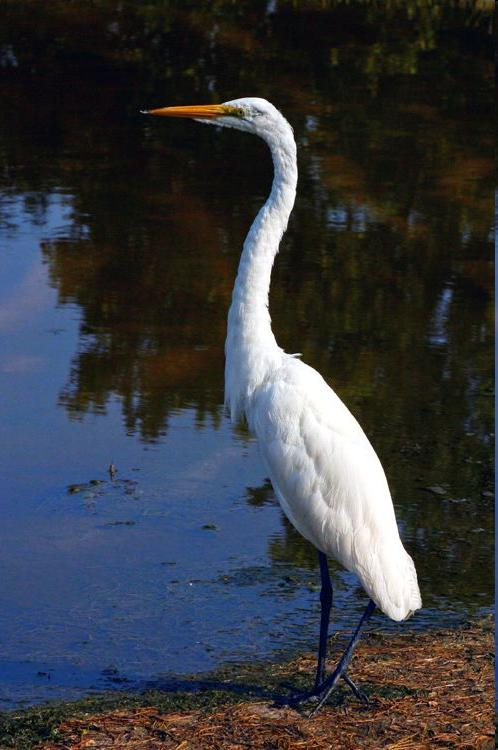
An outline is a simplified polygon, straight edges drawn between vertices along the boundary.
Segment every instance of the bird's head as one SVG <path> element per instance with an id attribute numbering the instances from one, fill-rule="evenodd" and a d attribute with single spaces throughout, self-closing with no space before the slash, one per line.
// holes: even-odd
<path id="1" fill-rule="evenodd" d="M 256 134 L 268 141 L 276 131 L 288 130 L 292 132 L 290 126 L 274 105 L 264 99 L 255 97 L 245 97 L 218 104 L 179 106 L 167 107 L 145 111 L 144 114 L 159 116 L 189 118 L 208 124 L 213 124 L 223 127 L 232 128 Z"/>

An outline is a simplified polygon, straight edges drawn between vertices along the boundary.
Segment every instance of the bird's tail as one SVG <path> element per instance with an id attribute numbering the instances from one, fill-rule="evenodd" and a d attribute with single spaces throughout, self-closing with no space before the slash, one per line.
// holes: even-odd
<path id="1" fill-rule="evenodd" d="M 379 552 L 371 569 L 366 572 L 365 580 L 361 580 L 364 588 L 377 605 L 387 616 L 396 621 L 401 621 L 407 619 L 417 610 L 421 608 L 422 602 L 414 562 L 402 545 L 400 540 L 398 549 L 384 549 Z"/>

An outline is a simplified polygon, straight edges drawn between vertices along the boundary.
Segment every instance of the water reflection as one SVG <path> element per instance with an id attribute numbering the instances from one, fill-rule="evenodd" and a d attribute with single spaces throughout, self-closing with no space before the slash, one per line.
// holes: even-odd
<path id="1" fill-rule="evenodd" d="M 136 528 L 118 527 L 129 546 L 151 554 L 167 541 L 187 567 L 198 565 L 164 537 L 145 519 L 181 510 L 194 526 L 213 521 L 204 515 L 206 463 L 186 459 L 197 439 L 205 455 L 211 439 L 230 441 L 222 412 L 225 320 L 242 240 L 271 183 L 271 164 L 265 145 L 250 137 L 189 123 L 150 122 L 137 114 L 142 106 L 225 100 L 239 95 L 264 95 L 281 107 L 295 128 L 300 174 L 296 207 L 274 273 L 270 308 L 278 341 L 289 351 L 298 351 L 329 380 L 365 426 L 387 469 L 405 541 L 417 562 L 430 623 L 449 609 L 476 611 L 491 601 L 492 374 L 489 354 L 493 327 L 491 267 L 493 134 L 491 126 L 491 15 L 485 3 L 390 3 L 381 9 L 371 2 L 220 3 L 107 4 L 53 3 L 48 7 L 9 1 L 0 34 L 0 55 L 7 106 L 0 113 L 2 151 L 0 230 L 4 244 L 28 231 L 18 217 L 27 215 L 38 234 L 49 287 L 37 263 L 27 263 L 20 283 L 10 291 L 0 316 L 0 327 L 12 334 L 56 299 L 60 309 L 77 311 L 78 329 L 70 360 L 57 370 L 58 414 L 78 425 L 82 451 L 91 454 L 99 431 L 91 415 L 106 416 L 115 452 L 120 412 L 126 433 L 147 448 L 167 447 L 161 459 L 167 469 L 151 490 L 149 475 L 136 503 Z M 254 562 L 238 524 L 232 519 L 234 560 L 221 553 L 204 595 L 184 591 L 165 574 L 171 597 L 166 619 L 172 632 L 184 632 L 182 605 L 211 601 L 219 610 L 220 582 L 230 566 L 232 586 L 253 582 L 255 601 L 263 590 L 276 599 L 292 590 L 280 587 L 282 574 L 299 576 L 294 592 L 310 591 L 316 578 L 315 552 L 279 514 L 269 482 L 247 488 L 242 526 L 260 523 L 260 558 Z M 100 531 L 86 523 L 123 520 L 120 503 L 106 485 L 105 500 L 83 509 L 81 552 L 108 550 L 108 575 L 113 586 L 126 544 L 100 540 Z M 2 370 L 13 375 L 40 366 L 37 344 L 20 352 L 14 344 Z M 239 457 L 248 451 L 247 434 L 240 428 L 238 441 L 212 461 L 237 475 Z M 212 552 L 204 535 L 200 541 L 179 512 L 172 521 L 201 559 Z M 152 586 L 130 617 L 140 618 L 164 595 Z M 60 487 L 82 477 L 61 481 L 67 448 L 57 445 L 59 465 L 50 486 Z M 211 498 L 228 495 L 221 470 L 212 479 Z M 280 608 L 278 616 L 304 621 L 302 611 Z M 188 440 L 179 435 L 193 425 L 203 429 Z M 348 579 L 341 596 L 358 596 Z M 30 474 L 33 465 L 15 465 L 11 471 Z M 139 529 L 146 528 L 148 544 L 136 541 Z M 75 513 L 60 500 L 55 512 Z M 153 639 L 157 622 L 142 625 Z M 248 469 L 242 486 L 258 481 Z M 254 640 L 261 646 L 261 633 L 254 623 Z M 65 538 L 74 539 L 73 519 Z M 336 570 L 339 588 L 347 580 Z"/>
<path id="2" fill-rule="evenodd" d="M 330 380 L 366 426 L 403 497 L 413 496 L 417 471 L 451 479 L 454 493 L 478 495 L 491 478 L 487 458 L 491 432 L 490 371 L 487 356 L 492 327 L 489 239 L 492 223 L 490 195 L 492 133 L 482 113 L 489 104 L 487 14 L 443 5 L 437 11 L 415 2 L 408 9 L 392 4 L 381 24 L 373 4 L 312 6 L 306 11 L 277 4 L 266 17 L 243 5 L 186 11 L 173 3 L 149 12 L 136 8 L 76 19 L 69 7 L 56 4 L 47 21 L 59 27 L 92 23 L 92 48 L 109 75 L 95 91 L 90 62 L 78 69 L 80 92 L 64 87 L 65 107 L 56 106 L 63 87 L 52 76 L 73 51 L 74 39 L 65 33 L 59 49 L 36 56 L 24 45 L 4 56 L 14 100 L 19 106 L 29 64 L 35 64 L 53 84 L 52 98 L 32 91 L 19 129 L 9 132 L 11 190 L 24 191 L 26 207 L 36 223 L 46 211 L 51 188 L 65 189 L 71 222 L 41 246 L 60 304 L 74 303 L 82 310 L 79 344 L 59 400 L 72 418 L 105 411 L 110 398 L 119 397 L 126 430 L 152 442 L 164 435 L 171 413 L 194 407 L 198 424 L 218 425 L 221 418 L 223 350 L 225 318 L 242 238 L 269 185 L 272 170 L 264 146 L 252 139 L 187 124 L 153 123 L 124 115 L 123 103 L 134 107 L 140 95 L 156 100 L 158 91 L 180 75 L 182 99 L 222 98 L 251 87 L 281 103 L 294 126 L 300 154 L 300 184 L 295 212 L 276 268 L 271 303 L 277 337 L 288 350 L 299 351 Z M 136 89 L 124 91 L 118 61 L 127 59 Z M 238 65 L 240 80 L 231 80 L 227 58 L 236 53 L 252 65 Z M 24 16 L 11 5 L 10 20 L 14 30 Z M 161 95 L 160 104 L 179 99 L 178 92 Z M 290 86 L 287 72 L 292 62 L 297 76 Z M 458 44 L 465 44 L 465 61 L 455 52 Z M 418 500 L 412 526 L 420 525 Z M 15 154 L 31 146 L 21 161 Z M 247 13 L 255 23 L 248 31 Z M 313 86 L 301 85 L 311 75 Z"/>

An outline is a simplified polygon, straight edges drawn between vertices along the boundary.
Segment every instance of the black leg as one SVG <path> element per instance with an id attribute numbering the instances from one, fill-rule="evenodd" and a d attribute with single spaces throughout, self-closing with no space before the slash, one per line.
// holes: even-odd
<path id="1" fill-rule="evenodd" d="M 361 632 L 364 626 L 372 614 L 376 606 L 374 602 L 370 600 L 353 636 L 350 641 L 334 672 L 326 679 L 320 687 L 319 699 L 317 704 L 311 712 L 310 717 L 316 714 L 326 701 L 336 685 L 339 679 L 343 677 L 347 683 L 360 698 L 362 695 L 346 674 L 346 670 L 351 660 L 354 648 L 361 636 Z"/>
<path id="2" fill-rule="evenodd" d="M 315 681 L 314 692 L 318 692 L 325 679 L 325 665 L 327 650 L 327 644 L 330 614 L 333 598 L 333 592 L 329 572 L 327 560 L 325 554 L 319 551 L 318 554 L 321 577 L 321 593 L 320 591 L 321 613 L 319 643 L 317 668 Z"/>
<path id="3" fill-rule="evenodd" d="M 368 698 L 346 673 L 343 673 L 342 678 L 350 688 L 354 694 L 359 700 L 363 702 L 365 706 L 369 706 L 369 700 Z"/>
<path id="4" fill-rule="evenodd" d="M 321 590 L 320 594 L 321 612 L 319 642 L 316 673 L 314 686 L 311 691 L 294 695 L 290 702 L 295 705 L 311 699 L 319 699 L 322 694 L 325 681 L 325 671 L 330 617 L 330 613 L 333 601 L 333 591 L 329 571 L 326 555 L 319 551 L 318 555 L 321 578 Z M 355 696 L 364 702 L 368 702 L 366 697 L 344 671 L 341 676 L 353 692 Z"/>
<path id="5" fill-rule="evenodd" d="M 333 592 L 326 555 L 319 551 L 318 554 L 321 577 L 321 590 L 320 594 L 321 610 L 320 631 L 317 667 L 314 688 L 311 695 L 320 695 L 322 686 L 325 680 L 325 668 L 326 662 L 330 613 L 333 602 Z M 365 702 L 366 698 L 344 671 L 342 676 L 347 685 L 351 688 L 356 697 Z"/>

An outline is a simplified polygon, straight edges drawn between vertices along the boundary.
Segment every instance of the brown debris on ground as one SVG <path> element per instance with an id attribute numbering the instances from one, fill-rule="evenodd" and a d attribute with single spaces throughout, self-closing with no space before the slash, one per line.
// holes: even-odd
<path id="1" fill-rule="evenodd" d="M 363 750 L 431 750 L 435 748 L 466 750 L 488 750 L 494 747 L 494 730 L 493 637 L 490 625 L 476 624 L 464 629 L 387 637 L 365 637 L 352 663 L 351 676 L 367 688 L 371 702 L 367 709 L 346 693 L 340 705 L 326 707 L 313 719 L 288 707 L 277 708 L 270 702 L 241 702 L 209 709 L 162 713 L 152 707 L 129 709 L 70 719 L 61 725 L 58 741 L 39 745 L 37 750 L 79 750 L 112 748 L 122 750 Z M 311 682 L 315 658 L 308 654 L 288 664 L 274 666 L 276 685 L 298 672 L 309 674 Z M 338 651 L 339 643 L 334 639 L 333 652 Z"/>

